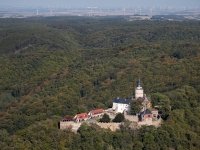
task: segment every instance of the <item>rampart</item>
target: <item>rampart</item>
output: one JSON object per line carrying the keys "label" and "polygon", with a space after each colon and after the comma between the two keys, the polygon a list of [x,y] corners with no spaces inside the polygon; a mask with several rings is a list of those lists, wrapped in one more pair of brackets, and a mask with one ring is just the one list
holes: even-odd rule
{"label": "rampart", "polygon": [[138,120],[138,116],[130,115],[125,115],[125,119],[126,119],[132,122],[137,122]]}
{"label": "rampart", "polygon": [[73,131],[77,131],[79,127],[80,127],[82,123],[76,123],[72,121],[65,122],[61,121],[60,122],[60,129],[63,130],[67,130],[68,129]]}
{"label": "rampart", "polygon": [[117,131],[115,130],[120,129],[120,127],[121,123],[97,123],[97,126],[98,124],[101,128],[110,129],[112,131]]}
{"label": "rampart", "polygon": [[[128,119],[132,120],[130,121],[132,122],[131,126],[134,127],[141,127],[143,125],[152,125],[156,127],[159,127],[161,125],[162,121],[162,119],[161,118],[155,121],[149,120],[150,121],[145,121],[141,122],[135,121],[135,118],[133,117]],[[63,130],[73,130],[71,131],[76,132],[79,128],[83,122],[75,123],[77,122],[70,121],[66,122],[60,121],[60,129]],[[96,124],[102,128],[109,129],[112,131],[117,131],[115,130],[120,129],[120,127],[121,123],[113,123],[115,122],[109,123],[103,123],[97,122]],[[90,124],[90,122],[86,122],[86,123]]]}
{"label": "rampart", "polygon": [[[72,121],[66,122],[61,121],[60,124],[60,129],[63,130],[68,130],[77,131],[80,126],[81,126],[82,122],[76,123]],[[120,129],[120,127],[121,123],[95,123],[102,128],[109,129],[112,131],[114,131],[118,129]],[[90,124],[89,122],[88,124]]]}
{"label": "rampart", "polygon": [[149,122],[148,120],[146,121],[138,122],[138,125],[139,127],[143,125],[152,125],[156,127],[159,127],[161,125],[162,121],[162,120],[160,117],[158,120],[154,121],[150,120]]}
{"label": "rampart", "polygon": [[161,126],[162,122],[162,119],[160,118],[156,121],[152,121],[152,126],[153,124],[156,128],[157,127]]}
{"label": "rampart", "polygon": [[[77,123],[72,121],[65,122],[61,121],[60,122],[60,129],[63,130],[71,130],[75,132],[79,129],[82,123],[82,122]],[[152,120],[139,122],[138,121],[134,121],[135,119],[136,118],[131,118],[132,122],[134,122],[136,126],[141,127],[143,125],[152,125],[156,127],[159,127],[161,125],[162,121],[162,119],[161,118],[155,121],[150,121]],[[120,127],[121,123],[113,123],[115,122],[107,123],[97,122],[96,124],[102,128],[106,129],[110,129],[112,131],[117,131],[115,130],[120,129]],[[85,122],[89,124],[91,123],[87,122]]]}

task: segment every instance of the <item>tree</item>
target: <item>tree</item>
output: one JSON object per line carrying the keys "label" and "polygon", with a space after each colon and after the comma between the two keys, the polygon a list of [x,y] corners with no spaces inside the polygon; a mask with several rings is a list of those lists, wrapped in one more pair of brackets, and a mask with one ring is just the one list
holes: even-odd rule
{"label": "tree", "polygon": [[143,148],[144,146],[142,142],[138,141],[136,141],[133,146],[133,150],[139,150]]}
{"label": "tree", "polygon": [[123,130],[128,130],[130,127],[131,123],[132,122],[127,119],[124,119],[123,122],[123,124],[121,124],[120,129]]}
{"label": "tree", "polygon": [[156,105],[161,107],[165,105],[166,107],[166,105],[170,105],[170,101],[168,97],[166,95],[159,93],[155,93],[151,95],[152,102],[153,106],[157,106]]}
{"label": "tree", "polygon": [[113,120],[113,122],[122,122],[125,118],[123,114],[122,113],[118,113]]}
{"label": "tree", "polygon": [[4,130],[0,130],[0,141],[4,141],[9,135],[9,134],[6,129],[2,129]]}
{"label": "tree", "polygon": [[100,122],[106,122],[106,123],[110,122],[111,119],[110,118],[108,114],[107,116],[106,112],[100,120]]}
{"label": "tree", "polygon": [[154,93],[153,95],[152,93],[151,99],[152,97],[152,102],[153,106],[157,106],[157,108],[162,115],[162,119],[166,120],[169,115],[171,107],[170,105],[170,101],[169,97],[163,94],[159,93]]}
{"label": "tree", "polygon": [[139,99],[131,101],[130,106],[130,113],[133,115],[137,114],[138,113],[139,113],[142,108],[142,101],[139,97]]}

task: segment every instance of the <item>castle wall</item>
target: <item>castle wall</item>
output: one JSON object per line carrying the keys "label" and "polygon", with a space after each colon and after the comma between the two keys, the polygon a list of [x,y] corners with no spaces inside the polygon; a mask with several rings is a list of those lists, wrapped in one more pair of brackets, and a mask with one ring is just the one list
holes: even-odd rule
{"label": "castle wall", "polygon": [[[61,120],[60,125],[60,129],[62,130],[66,130],[68,129],[73,131],[77,131],[81,125],[83,123],[78,122],[80,123],[76,123],[71,121],[67,122],[62,122]],[[114,131],[118,129],[120,129],[120,124],[122,123],[95,123],[98,125],[102,128],[109,129],[112,131]]]}
{"label": "castle wall", "polygon": [[[67,130],[67,129],[71,130],[75,132],[78,130],[82,123],[83,122],[76,123],[72,121],[66,122],[62,122],[61,120],[60,125],[60,129],[63,130]],[[140,122],[139,122],[135,120],[137,118],[134,116],[133,115],[130,119],[129,117],[130,121],[131,121],[140,127],[143,125],[152,125],[156,127],[159,127],[161,124],[162,120],[161,118],[156,121],[148,120]],[[101,122],[95,124],[99,125],[101,128],[110,129],[112,131],[117,131],[115,130],[120,129],[120,127],[121,123],[99,123]]]}
{"label": "castle wall", "polygon": [[97,123],[97,126],[98,124],[101,128],[110,129],[112,131],[117,131],[115,130],[120,129],[120,127],[121,123]]}
{"label": "castle wall", "polygon": [[158,120],[152,122],[152,125],[156,127],[157,127],[161,126],[162,120],[160,117]]}
{"label": "castle wall", "polygon": [[138,116],[134,115],[125,115],[125,119],[126,119],[133,122],[138,122]]}
{"label": "castle wall", "polygon": [[138,122],[138,126],[141,127],[143,125],[152,125],[156,127],[159,127],[161,125],[162,121],[162,120],[160,117],[159,119],[155,121],[149,120]]}
{"label": "castle wall", "polygon": [[149,126],[152,125],[152,120],[148,120],[144,121],[138,122],[138,126],[147,125]]}
{"label": "castle wall", "polygon": [[62,130],[71,129],[73,131],[77,131],[79,127],[80,127],[82,123],[78,122],[80,123],[76,123],[72,121],[66,122],[64,122],[60,121],[60,129]]}

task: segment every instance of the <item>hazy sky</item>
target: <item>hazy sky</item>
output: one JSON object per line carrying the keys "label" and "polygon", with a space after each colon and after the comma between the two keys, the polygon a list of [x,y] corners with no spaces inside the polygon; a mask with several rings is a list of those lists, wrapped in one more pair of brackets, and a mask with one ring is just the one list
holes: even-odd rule
{"label": "hazy sky", "polygon": [[184,7],[182,6],[189,7],[200,7],[200,0],[0,0],[0,5],[21,5],[48,6],[58,6],[85,7],[91,6],[96,7],[140,7],[149,7],[147,6],[154,7],[152,6],[159,7],[164,7],[164,6],[168,7],[172,6],[173,7]]}

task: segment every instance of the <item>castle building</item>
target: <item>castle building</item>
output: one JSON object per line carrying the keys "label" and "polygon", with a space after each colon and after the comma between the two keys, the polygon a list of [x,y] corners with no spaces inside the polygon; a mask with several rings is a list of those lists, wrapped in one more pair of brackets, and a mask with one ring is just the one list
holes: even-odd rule
{"label": "castle building", "polygon": [[128,99],[116,98],[113,100],[113,105],[112,109],[117,113],[129,112],[130,110],[130,103],[133,99],[132,98]]}
{"label": "castle building", "polygon": [[124,112],[129,113],[130,111],[130,104],[132,100],[138,100],[136,99],[141,98],[143,101],[144,108],[143,106],[142,111],[146,110],[145,109],[150,107],[149,102],[150,99],[146,97],[146,95],[144,93],[143,89],[141,85],[140,78],[139,78],[137,82],[137,87],[135,89],[135,97],[130,98],[128,99],[116,98],[113,100],[113,104],[112,108],[114,112],[115,111],[117,113],[126,113]]}
{"label": "castle building", "polygon": [[68,116],[65,117],[61,119],[63,120],[60,121],[64,122],[73,121],[73,118],[72,118]]}
{"label": "castle building", "polygon": [[152,121],[152,112],[148,109],[145,110],[138,115],[139,121]]}
{"label": "castle building", "polygon": [[95,109],[97,110],[93,110],[88,113],[89,118],[99,117],[103,116],[104,112],[104,110],[102,109]]}
{"label": "castle building", "polygon": [[86,113],[83,113],[75,115],[76,116],[72,119],[76,122],[84,121],[88,119],[88,114]]}

